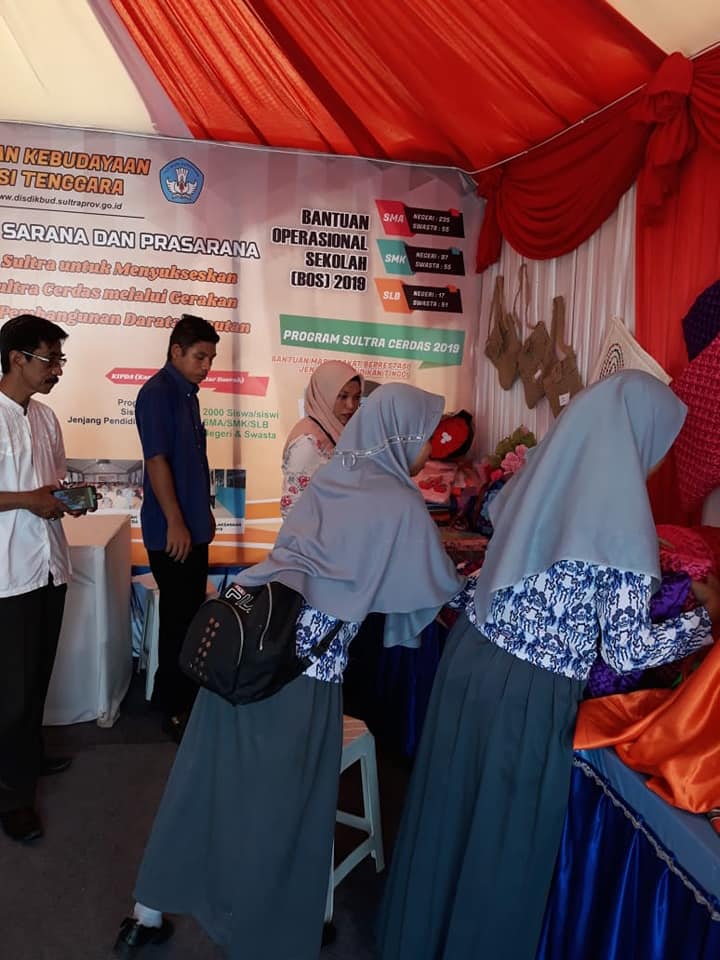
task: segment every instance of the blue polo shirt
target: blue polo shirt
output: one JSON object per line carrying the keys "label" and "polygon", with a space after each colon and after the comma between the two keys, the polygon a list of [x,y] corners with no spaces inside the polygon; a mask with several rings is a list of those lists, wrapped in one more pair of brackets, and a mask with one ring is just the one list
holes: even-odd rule
{"label": "blue polo shirt", "polygon": [[[206,433],[200,417],[197,385],[190,382],[169,362],[145,383],[139,392],[135,408],[135,417],[145,460],[161,454],[167,458],[173,475],[177,499],[194,545],[208,544],[211,539],[210,498],[210,483],[206,447]],[[166,546],[167,522],[153,490],[146,469],[144,477],[144,490],[141,518],[144,544],[148,550],[164,550]]]}

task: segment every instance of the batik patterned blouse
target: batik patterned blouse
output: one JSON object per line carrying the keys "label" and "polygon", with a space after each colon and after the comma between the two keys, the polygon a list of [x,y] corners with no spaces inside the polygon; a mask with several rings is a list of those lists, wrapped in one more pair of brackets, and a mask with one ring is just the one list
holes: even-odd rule
{"label": "batik patterned blouse", "polygon": [[489,640],[513,655],[558,674],[585,681],[598,653],[598,633],[600,637],[599,652],[605,662],[620,673],[675,661],[712,641],[710,617],[703,606],[658,624],[650,620],[651,577],[568,559],[557,563],[547,570],[494,593],[486,622],[478,625],[474,604],[475,577],[469,578],[462,593],[452,601],[451,606],[464,609],[470,621]]}
{"label": "batik patterned blouse", "polygon": [[[586,680],[598,652],[598,632],[600,636],[600,653],[607,664],[620,673],[675,661],[712,641],[710,617],[703,606],[658,624],[650,620],[651,580],[649,576],[597,566],[581,561],[560,561],[546,571],[527,578],[517,585],[495,592],[485,624],[478,625],[474,604],[476,576],[469,577],[463,589],[448,605],[456,609],[464,609],[471,623],[489,640],[513,655],[550,671],[580,680]],[[332,682],[340,682],[347,663],[349,644],[359,630],[359,623],[346,623],[334,639],[326,654],[306,671],[305,675]],[[303,657],[336,624],[336,619],[305,604],[297,620],[297,653]]]}
{"label": "batik patterned blouse", "polygon": [[[325,654],[317,660],[305,671],[304,675],[317,679],[332,682],[342,682],[343,673],[347,664],[349,644],[359,631],[360,623],[346,622],[341,628]],[[296,623],[296,651],[299,656],[307,656],[315,645],[332,630],[337,622],[336,618],[317,610],[305,603],[302,607]]]}

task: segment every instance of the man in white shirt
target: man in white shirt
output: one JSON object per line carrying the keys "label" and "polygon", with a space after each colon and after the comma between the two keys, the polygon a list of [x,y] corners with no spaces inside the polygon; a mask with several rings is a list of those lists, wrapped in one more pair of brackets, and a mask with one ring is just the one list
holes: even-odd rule
{"label": "man in white shirt", "polygon": [[70,766],[70,758],[49,758],[44,753],[41,730],[44,706],[55,657],[62,619],[67,585],[71,575],[69,552],[60,518],[67,510],[52,492],[58,489],[65,474],[65,455],[60,426],[51,408],[30,398],[35,394],[49,395],[61,375],[65,359],[61,346],[67,335],[59,326],[37,316],[21,315],[6,322],[0,330],[0,538],[0,621],[3,630],[0,645],[0,822],[5,833],[14,840],[28,842],[42,836],[42,825],[33,805],[38,776],[60,772]]}

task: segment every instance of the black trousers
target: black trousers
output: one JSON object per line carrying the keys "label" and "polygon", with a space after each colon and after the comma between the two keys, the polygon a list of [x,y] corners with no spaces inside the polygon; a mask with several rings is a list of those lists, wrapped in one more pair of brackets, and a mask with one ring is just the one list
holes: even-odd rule
{"label": "black trousers", "polygon": [[65,603],[66,585],[49,585],[17,596],[0,598],[0,813],[33,805],[37,779],[43,762],[42,723],[45,701],[54,663]]}
{"label": "black trousers", "polygon": [[197,691],[197,685],[179,669],[178,659],[188,624],[205,599],[208,573],[208,545],[193,547],[187,559],[182,563],[173,560],[163,551],[148,551],[151,570],[158,586],[160,595],[159,614],[159,664],[155,679],[153,700],[167,716],[172,716],[191,710]]}

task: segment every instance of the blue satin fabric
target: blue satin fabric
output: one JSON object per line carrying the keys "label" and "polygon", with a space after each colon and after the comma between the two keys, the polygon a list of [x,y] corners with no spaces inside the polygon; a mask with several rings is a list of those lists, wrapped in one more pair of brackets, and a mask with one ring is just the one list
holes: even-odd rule
{"label": "blue satin fabric", "polygon": [[[576,767],[573,771],[569,806],[551,894],[536,960],[708,960],[720,958],[720,921],[713,920],[708,906],[697,902],[692,892],[658,855],[646,837],[610,799],[595,782]],[[720,905],[708,895],[717,912]]]}

